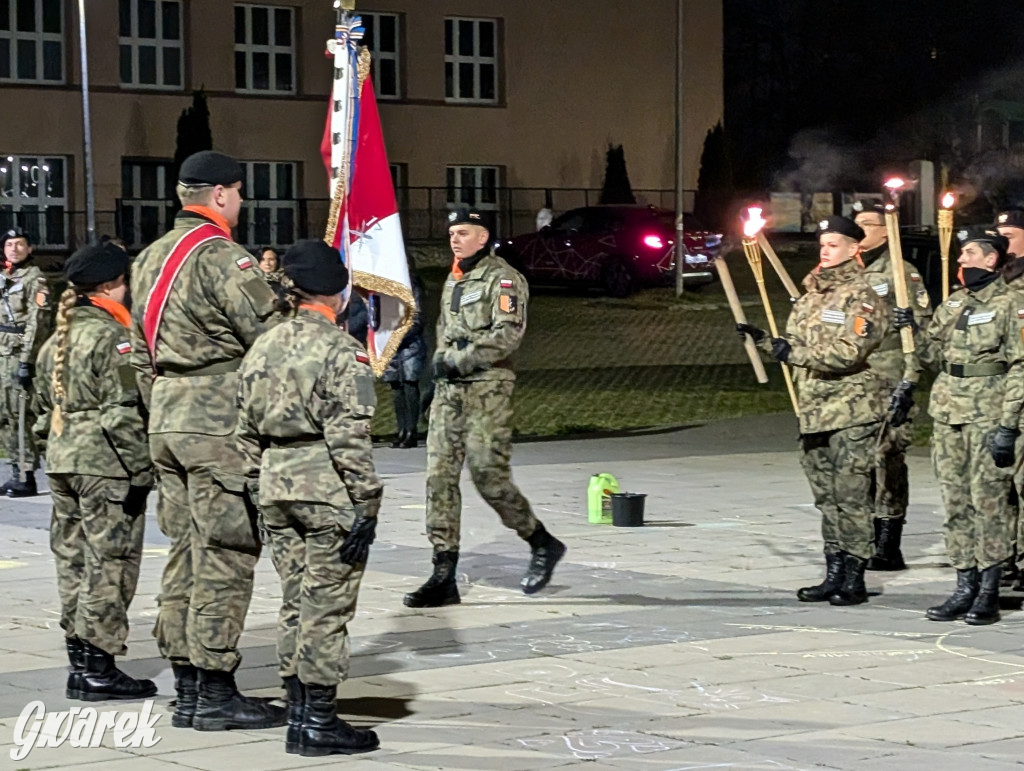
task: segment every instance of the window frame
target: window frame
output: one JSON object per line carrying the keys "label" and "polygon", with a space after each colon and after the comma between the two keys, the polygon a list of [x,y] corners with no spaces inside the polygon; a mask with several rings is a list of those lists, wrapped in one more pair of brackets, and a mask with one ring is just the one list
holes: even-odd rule
{"label": "window frame", "polygon": [[[31,236],[33,244],[41,248],[67,248],[70,238],[70,205],[69,186],[71,157],[64,154],[0,154],[0,227],[6,228],[16,223],[20,224]],[[47,193],[30,198],[25,197],[21,184],[21,175],[14,170],[24,171],[27,160],[35,161],[33,166],[49,173],[48,162],[59,160],[62,164],[62,177],[63,195],[58,197]],[[64,238],[52,241],[48,236],[50,229],[47,210],[51,207],[59,207],[63,210],[54,214],[61,217],[60,229]],[[14,178],[9,192],[5,190],[7,174]],[[38,214],[33,224],[24,216],[33,213]],[[27,206],[36,206],[35,210],[23,208]]]}
{"label": "window frame", "polygon": [[[145,0],[119,0],[118,7],[119,18],[118,23],[118,72],[121,89],[139,89],[165,91],[183,91],[185,87],[185,49],[184,4],[183,0],[154,0],[158,6],[155,15],[155,38],[139,37],[139,5]],[[156,83],[143,83],[139,81],[140,71],[140,51],[141,47],[153,47],[156,52],[155,74],[157,79]],[[164,4],[174,4],[178,10],[178,25],[179,35],[177,39],[168,39],[163,36],[163,8]],[[178,53],[178,75],[179,83],[169,85],[164,82],[165,67],[164,58],[166,49],[176,49]],[[120,68],[121,50],[126,47],[131,49],[131,82],[124,82]],[[129,2],[131,35],[120,35],[120,2]]]}
{"label": "window frame", "polygon": [[[11,74],[7,77],[0,77],[0,83],[27,83],[47,85],[62,85],[66,83],[65,35],[66,23],[65,3],[61,0],[57,0],[60,13],[60,32],[44,32],[44,0],[33,0],[35,30],[30,32],[17,30],[17,2],[13,0],[8,4],[8,29],[0,31],[0,40],[7,40],[9,45],[8,60]],[[31,40],[35,49],[35,77],[25,78],[18,75],[18,43]],[[59,78],[45,78],[45,52],[47,43],[56,43],[60,49]]]}
{"label": "window frame", "polygon": [[[245,37],[248,42],[234,42],[235,64],[235,92],[239,94],[258,95],[294,95],[298,94],[296,41],[297,35],[297,18],[296,9],[291,6],[267,5],[256,3],[234,3],[233,12],[242,9],[245,16]],[[257,8],[268,11],[268,40],[275,40],[266,44],[252,43],[252,11]],[[268,89],[253,87],[253,56],[257,53],[266,53],[268,57]],[[288,46],[276,44],[276,28],[273,17],[278,11],[287,11],[290,15],[291,42]],[[277,55],[289,55],[290,65],[290,87],[287,91],[277,88]],[[238,87],[237,56],[240,52],[246,56],[245,88]]]}
{"label": "window frame", "polygon": [[[173,160],[165,158],[127,157],[121,158],[122,185],[118,216],[118,235],[123,238],[128,248],[143,248],[152,242],[143,237],[143,210],[147,208],[157,209],[162,218],[154,235],[153,241],[172,227],[178,203],[173,191],[174,185],[171,175],[173,171]],[[146,167],[157,169],[158,193],[162,188],[166,197],[145,198],[141,194],[141,182],[142,170]],[[130,168],[132,173],[132,195],[128,195],[123,183],[126,166]],[[133,213],[131,224],[133,230],[131,234],[125,232],[124,211],[129,210]],[[164,185],[159,185],[162,176]]]}
{"label": "window frame", "polygon": [[[370,50],[372,59],[371,76],[373,80],[375,97],[381,101],[401,101],[404,97],[402,70],[402,38],[404,27],[403,14],[387,12],[359,12],[360,17],[365,21],[367,17],[374,17],[373,36],[368,31],[362,42]],[[394,20],[395,29],[395,51],[382,51],[379,46],[381,23],[381,19],[386,17]],[[393,61],[395,72],[395,93],[384,93],[381,88],[380,81],[380,71],[377,63],[383,60]]]}
{"label": "window frame", "polygon": [[[500,194],[503,169],[500,165],[484,164],[455,164],[446,166],[446,205],[449,210],[453,210],[463,206],[470,206],[482,211],[490,211],[496,214],[500,213]],[[490,202],[482,200],[480,193],[486,189],[483,183],[483,175],[489,171],[494,172],[494,201]],[[450,175],[455,175],[457,183],[462,181],[458,179],[464,171],[472,171],[474,176],[473,187],[466,187],[461,184],[453,185],[450,181]],[[473,190],[472,200],[466,200],[457,191]],[[456,196],[452,197],[452,191],[456,191]]]}
{"label": "window frame", "polygon": [[[301,163],[297,161],[246,160],[240,162],[244,170],[242,215],[238,228],[238,239],[240,243],[252,248],[267,246],[279,247],[289,245],[297,239],[302,225],[300,219],[301,211],[300,202],[297,196]],[[270,165],[270,197],[255,199],[255,170],[257,165]],[[290,167],[292,197],[279,197],[277,171],[279,167]],[[257,226],[256,213],[261,210],[270,211],[270,238],[265,240],[255,238]],[[292,211],[291,240],[280,238],[278,212],[282,210]]]}
{"label": "window frame", "polygon": [[[454,16],[446,16],[444,20],[445,28],[445,102],[455,104],[496,105],[500,103],[501,49],[499,19],[493,18]],[[459,54],[459,22],[469,22],[473,24],[474,51],[472,55]],[[461,64],[469,64],[473,67],[474,79],[474,95],[470,97],[459,97],[461,80],[460,69]],[[480,27],[483,23],[493,26],[493,56],[483,56],[479,55],[480,41]],[[481,98],[481,66],[490,64],[494,67],[493,98]],[[446,49],[449,36],[447,26],[451,24],[451,53]],[[450,82],[451,94],[449,90],[448,65],[451,65],[452,75]]]}

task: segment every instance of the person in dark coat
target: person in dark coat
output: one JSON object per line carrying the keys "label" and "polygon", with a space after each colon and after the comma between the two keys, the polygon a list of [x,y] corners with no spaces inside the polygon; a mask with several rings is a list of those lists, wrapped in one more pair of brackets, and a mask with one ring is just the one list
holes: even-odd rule
{"label": "person in dark coat", "polygon": [[414,268],[410,266],[411,284],[417,310],[413,318],[413,324],[382,376],[382,380],[391,386],[398,433],[391,446],[395,448],[414,448],[418,443],[417,429],[420,413],[420,396],[419,379],[427,358],[427,345],[424,334],[423,312],[425,296],[424,287]]}

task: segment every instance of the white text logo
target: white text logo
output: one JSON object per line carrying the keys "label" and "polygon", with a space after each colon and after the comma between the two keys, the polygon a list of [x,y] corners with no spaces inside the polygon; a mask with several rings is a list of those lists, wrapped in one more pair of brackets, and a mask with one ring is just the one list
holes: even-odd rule
{"label": "white text logo", "polygon": [[161,715],[152,715],[153,700],[146,700],[140,712],[116,711],[98,712],[92,707],[74,707],[69,710],[46,713],[43,701],[33,701],[26,706],[19,717],[14,730],[14,742],[18,748],[10,750],[10,758],[15,761],[23,760],[34,747],[58,747],[67,742],[73,747],[99,747],[108,728],[113,731],[114,747],[119,748],[153,747],[162,739],[154,734],[154,726]]}

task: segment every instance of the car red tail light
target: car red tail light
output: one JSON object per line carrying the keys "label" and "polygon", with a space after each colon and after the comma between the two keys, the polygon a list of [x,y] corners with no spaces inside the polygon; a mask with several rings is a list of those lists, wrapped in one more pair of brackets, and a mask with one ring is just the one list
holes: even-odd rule
{"label": "car red tail light", "polygon": [[643,237],[643,243],[648,247],[654,249],[659,249],[664,247],[664,243],[661,237],[655,234],[651,234]]}

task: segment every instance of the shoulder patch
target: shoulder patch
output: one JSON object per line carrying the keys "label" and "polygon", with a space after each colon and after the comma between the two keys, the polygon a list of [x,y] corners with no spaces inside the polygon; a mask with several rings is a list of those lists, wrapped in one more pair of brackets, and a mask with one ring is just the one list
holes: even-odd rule
{"label": "shoulder patch", "polygon": [[513,280],[509,279],[500,279],[500,288],[513,288],[514,284]]}
{"label": "shoulder patch", "polygon": [[881,297],[887,296],[889,292],[889,288],[888,283],[884,282],[872,286],[872,289]]}
{"label": "shoulder patch", "polygon": [[872,322],[860,316],[854,318],[853,330],[858,336],[867,337],[870,333],[873,327]]}
{"label": "shoulder patch", "polygon": [[866,313],[871,313],[875,311],[875,306],[871,304],[866,302],[862,302],[861,307],[862,311]]}
{"label": "shoulder patch", "polygon": [[124,355],[131,353],[132,349],[131,343],[128,341],[124,341],[119,343],[118,343],[116,347],[119,354]]}
{"label": "shoulder patch", "polygon": [[45,288],[41,288],[37,290],[35,297],[35,302],[38,307],[42,308],[46,307],[49,301],[49,291]]}
{"label": "shoulder patch", "polygon": [[964,302],[961,300],[955,300],[949,299],[951,300],[947,300],[946,305],[947,307],[956,308],[960,307]]}
{"label": "shoulder patch", "polygon": [[1017,311],[1018,319],[1024,319],[1024,309],[1018,309]]}
{"label": "shoulder patch", "polygon": [[910,275],[911,280],[917,282],[921,282],[921,275],[915,272],[911,272]]}
{"label": "shoulder patch", "polygon": [[235,260],[236,264],[241,270],[245,270],[253,267],[253,264],[251,258],[247,256],[245,256]]}
{"label": "shoulder patch", "polygon": [[358,351],[354,354],[357,361],[363,364],[370,365],[370,359],[368,354],[362,351]]}

